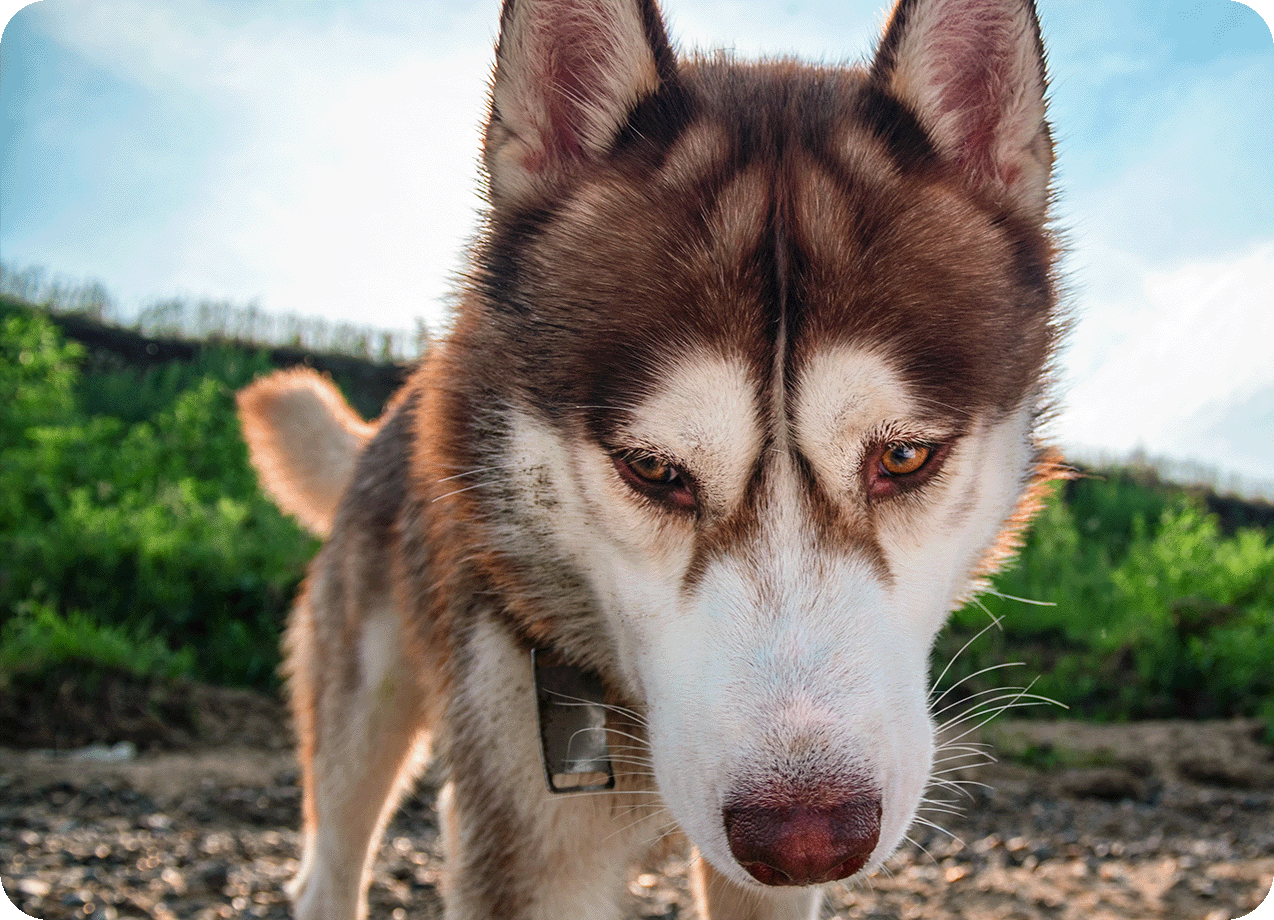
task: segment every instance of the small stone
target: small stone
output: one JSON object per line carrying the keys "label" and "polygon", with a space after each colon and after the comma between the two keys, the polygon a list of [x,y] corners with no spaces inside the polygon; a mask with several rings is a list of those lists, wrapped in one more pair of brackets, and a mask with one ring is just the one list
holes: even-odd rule
{"label": "small stone", "polygon": [[17,890],[26,895],[33,898],[41,899],[48,896],[53,887],[47,882],[41,879],[33,878],[24,878],[18,880],[16,884]]}

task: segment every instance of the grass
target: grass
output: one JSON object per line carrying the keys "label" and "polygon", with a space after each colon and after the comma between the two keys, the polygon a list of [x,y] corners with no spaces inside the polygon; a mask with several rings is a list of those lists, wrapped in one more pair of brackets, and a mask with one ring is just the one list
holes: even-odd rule
{"label": "grass", "polygon": [[100,624],[92,617],[77,611],[62,614],[50,606],[29,602],[22,605],[0,626],[0,688],[14,680],[65,671],[69,666],[94,672],[119,672],[142,678],[170,679],[189,675],[195,671],[194,651],[189,647],[174,651],[164,639],[139,627],[130,628]]}

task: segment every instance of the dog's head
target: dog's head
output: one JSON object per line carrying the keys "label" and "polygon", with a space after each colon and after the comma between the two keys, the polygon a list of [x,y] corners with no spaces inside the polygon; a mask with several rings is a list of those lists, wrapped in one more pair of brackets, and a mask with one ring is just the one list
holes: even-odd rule
{"label": "dog's head", "polygon": [[1045,226],[1053,148],[1044,116],[1045,79],[1038,25],[1030,0],[901,0],[871,66],[862,69],[812,68],[785,59],[743,66],[726,55],[679,60],[652,0],[505,0],[485,150],[492,210],[443,362],[449,434],[437,446],[438,466],[460,478],[448,505],[497,549],[481,559],[526,633],[597,669],[646,715],[656,782],[677,820],[716,868],[743,882],[813,885],[877,867],[905,834],[928,778],[934,741],[927,704],[929,647],[949,612],[1002,557],[1041,466],[1036,431],[1056,325],[1052,243]]}

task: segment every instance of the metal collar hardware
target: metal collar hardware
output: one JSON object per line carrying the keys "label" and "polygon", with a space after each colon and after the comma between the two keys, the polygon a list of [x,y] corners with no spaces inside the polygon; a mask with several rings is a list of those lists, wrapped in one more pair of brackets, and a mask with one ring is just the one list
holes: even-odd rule
{"label": "metal collar hardware", "polygon": [[559,655],[544,649],[532,649],[531,655],[537,704],[540,741],[547,785],[550,793],[563,794],[613,789],[615,782],[607,741],[605,692],[599,676],[564,662]]}

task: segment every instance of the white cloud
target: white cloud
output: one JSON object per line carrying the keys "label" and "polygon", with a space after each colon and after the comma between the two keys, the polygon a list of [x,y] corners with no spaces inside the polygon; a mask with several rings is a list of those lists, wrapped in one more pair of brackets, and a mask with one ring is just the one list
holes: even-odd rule
{"label": "white cloud", "polygon": [[[1116,251],[1090,254],[1093,260],[1109,267],[1108,277],[1091,277],[1066,365],[1065,409],[1057,430],[1063,442],[1118,451],[1144,448],[1152,454],[1197,453],[1183,424],[1211,407],[1239,403],[1274,385],[1274,361],[1271,356],[1274,323],[1274,239],[1229,258],[1187,262],[1168,269],[1151,269],[1129,254]],[[1124,270],[1128,276],[1111,283]]]}
{"label": "white cloud", "polygon": [[[1126,95],[1113,113],[1091,121],[1082,141],[1069,138],[1060,120],[1061,224],[1073,248],[1066,267],[1078,320],[1065,364],[1067,410],[1057,427],[1068,444],[1118,454],[1141,448],[1154,456],[1192,457],[1230,470],[1268,478],[1270,468],[1256,463],[1234,407],[1265,405],[1254,397],[1274,385],[1274,361],[1267,344],[1274,340],[1274,191],[1265,162],[1270,140],[1270,57],[1246,53],[1164,70],[1143,95]],[[1234,427],[1233,450],[1223,450],[1214,433],[1203,437],[1204,419],[1226,415]],[[1121,98],[1119,80],[1095,98]]]}
{"label": "white cloud", "polygon": [[[79,259],[59,265],[110,266],[100,276],[129,303],[175,294],[261,300],[266,309],[339,317],[386,326],[410,326],[417,315],[436,320],[452,273],[461,266],[459,245],[475,223],[479,134],[498,3],[466,5],[462,15],[441,3],[377,4],[371,13],[324,5],[274,6],[254,20],[252,6],[196,0],[161,4],[148,0],[99,0],[91,4],[49,3],[46,27],[54,38],[134,85],[143,97],[179,112],[197,106],[217,118],[201,138],[213,151],[189,168],[185,186],[150,189],[152,199],[169,198],[172,209],[153,230],[162,244],[140,245],[124,214],[112,225],[117,232],[74,242]],[[39,238],[54,259],[60,250],[53,228]],[[131,287],[130,279],[158,279],[164,289]]]}
{"label": "white cloud", "polygon": [[[404,55],[370,70],[306,87],[302,100],[289,93],[262,112],[251,142],[238,145],[209,179],[219,196],[207,200],[188,220],[202,231],[189,242],[190,288],[224,290],[254,275],[270,293],[269,308],[358,316],[381,325],[410,325],[411,317],[438,314],[437,300],[458,260],[459,241],[475,221],[479,124],[485,97],[485,66],[468,57]],[[222,253],[202,251],[205,230],[240,263],[219,268]]]}

